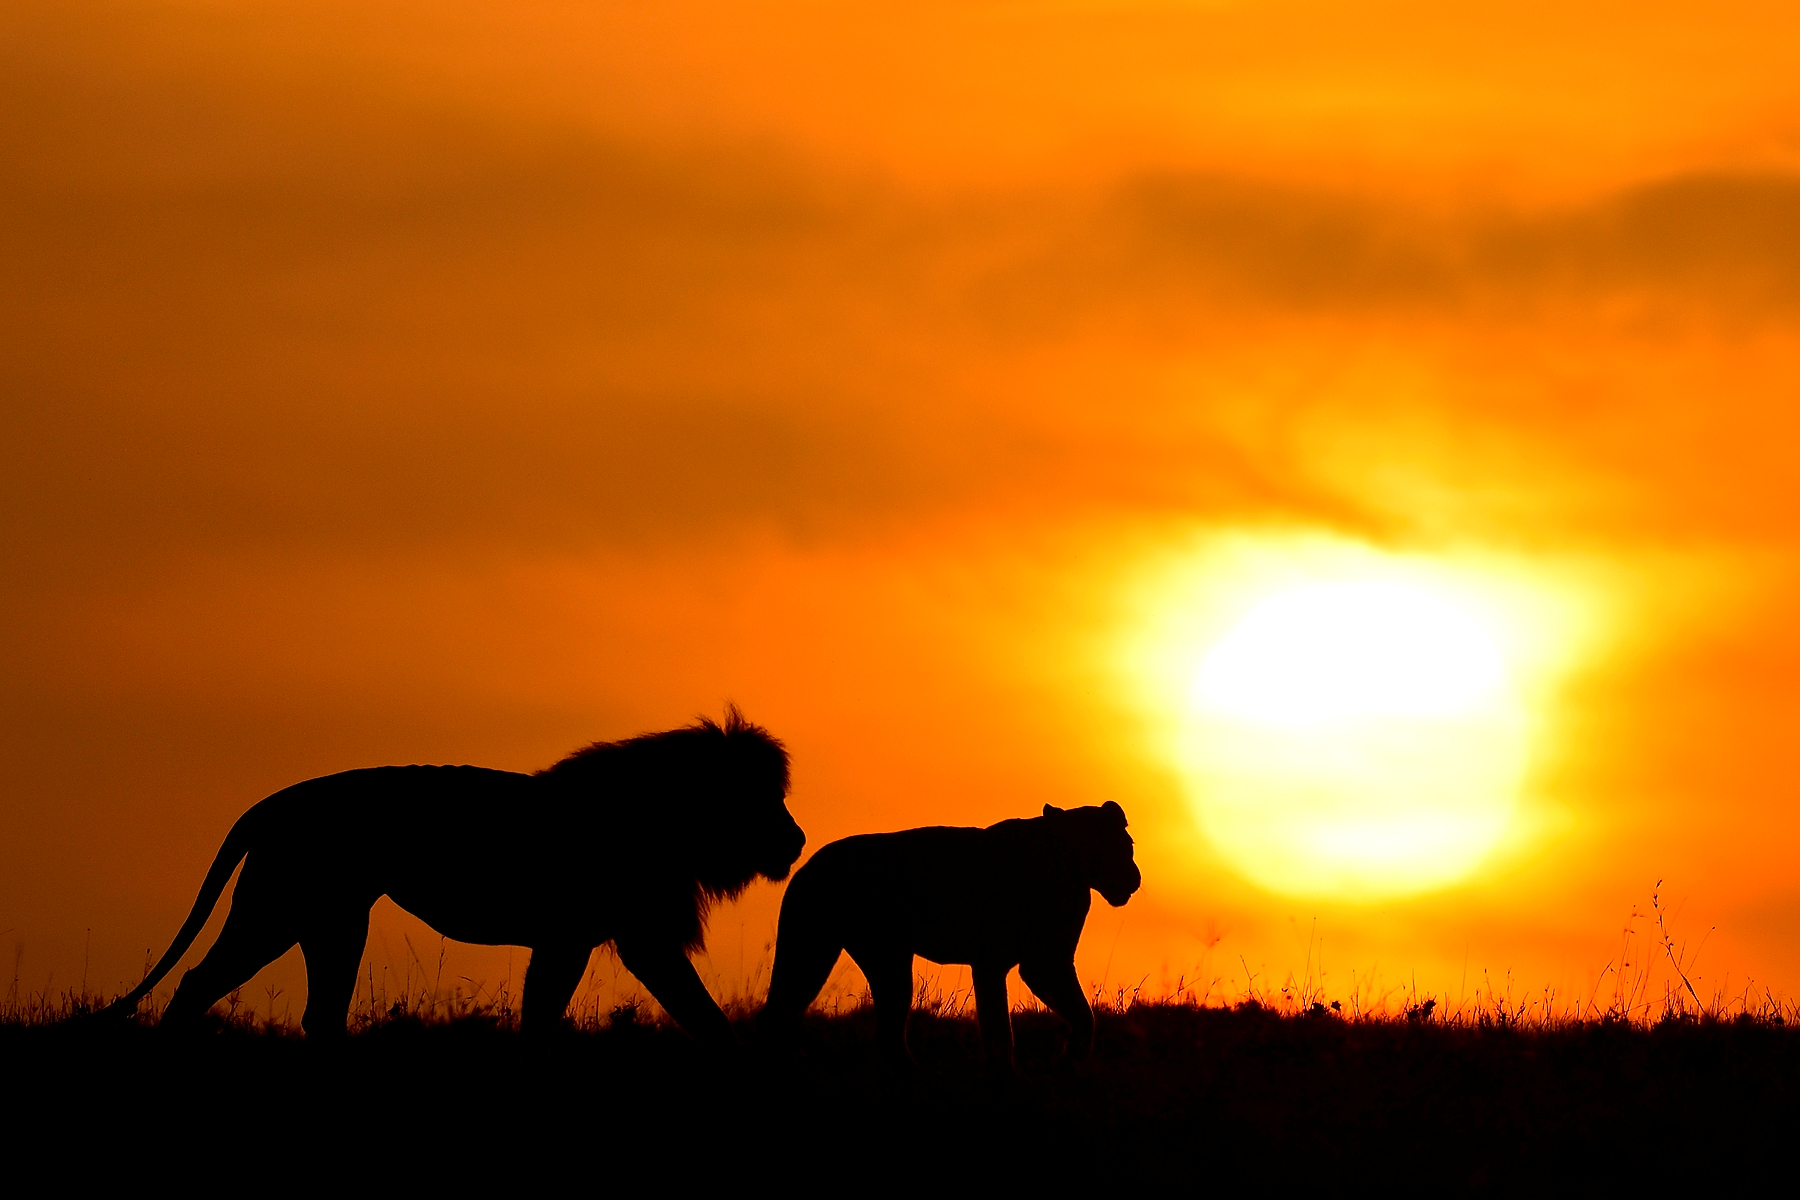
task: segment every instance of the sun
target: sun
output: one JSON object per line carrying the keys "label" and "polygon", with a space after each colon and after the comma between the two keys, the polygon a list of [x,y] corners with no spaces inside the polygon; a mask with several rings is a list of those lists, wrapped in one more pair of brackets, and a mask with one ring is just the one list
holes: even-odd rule
{"label": "sun", "polygon": [[1207,653],[1195,684],[1199,704],[1270,726],[1312,726],[1359,718],[1454,715],[1480,706],[1505,685],[1505,670],[1495,640],[1466,612],[1409,586],[1387,583],[1321,583],[1288,589],[1259,604]]}
{"label": "sun", "polygon": [[1202,830],[1225,859],[1254,882],[1285,895],[1375,900],[1435,890],[1466,878],[1504,836],[1514,816],[1526,761],[1526,723],[1499,636],[1474,606],[1421,583],[1380,579],[1334,579],[1289,586],[1259,598],[1205,651],[1191,680],[1182,749]]}

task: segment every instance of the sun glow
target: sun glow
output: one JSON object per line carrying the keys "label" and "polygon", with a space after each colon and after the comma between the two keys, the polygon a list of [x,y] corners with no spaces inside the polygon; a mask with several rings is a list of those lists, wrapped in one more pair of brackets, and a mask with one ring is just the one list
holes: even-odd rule
{"label": "sun glow", "polygon": [[1225,543],[1147,581],[1146,600],[1156,606],[1138,637],[1135,662],[1152,703],[1173,704],[1169,734],[1201,834],[1221,858],[1248,881],[1283,895],[1375,902],[1438,890],[1468,879],[1500,847],[1521,837],[1521,796],[1547,668],[1567,653],[1566,605],[1538,580],[1523,582],[1497,564],[1421,560],[1329,538],[1288,541]]}

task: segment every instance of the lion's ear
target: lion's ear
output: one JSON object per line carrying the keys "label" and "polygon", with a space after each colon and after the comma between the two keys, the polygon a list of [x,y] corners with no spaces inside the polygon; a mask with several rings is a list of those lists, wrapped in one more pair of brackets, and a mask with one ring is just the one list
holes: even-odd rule
{"label": "lion's ear", "polygon": [[1116,821],[1122,828],[1128,824],[1125,814],[1122,808],[1117,802],[1109,800],[1102,805],[1102,812]]}
{"label": "lion's ear", "polygon": [[1063,814],[1064,810],[1048,803],[1044,805],[1042,816],[1048,817],[1054,815]]}

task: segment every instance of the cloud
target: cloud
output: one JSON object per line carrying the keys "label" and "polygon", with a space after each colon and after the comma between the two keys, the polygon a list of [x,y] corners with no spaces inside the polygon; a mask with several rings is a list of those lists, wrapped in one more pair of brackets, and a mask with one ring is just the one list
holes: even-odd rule
{"label": "cloud", "polygon": [[[802,159],[772,143],[634,135],[393,85],[378,72],[302,51],[236,57],[245,30],[201,37],[144,12],[136,55],[120,40],[46,37],[10,71],[0,199],[6,210],[0,362],[9,396],[4,535],[17,561],[100,559],[187,547],[579,546],[712,538],[754,525],[801,537],[859,537],[972,509],[1186,513],[1203,520],[1303,519],[1379,533],[1422,528],[1408,510],[1455,514],[1454,523],[1621,526],[1655,512],[1717,534],[1774,520],[1767,491],[1740,505],[1719,489],[1669,515],[1662,493],[1693,494],[1694,440],[1755,459],[1771,435],[1769,408],[1800,282],[1800,179],[1776,174],[1687,174],[1559,208],[1428,203],[1407,191],[1306,186],[1217,171],[1105,170],[1082,182],[927,194]],[[1708,428],[1694,429],[1687,380],[1717,379]]]}
{"label": "cloud", "polygon": [[1626,290],[1646,290],[1687,306],[1722,303],[1789,320],[1800,289],[1800,178],[1785,175],[1695,174],[1634,187],[1580,206],[1507,212],[1481,206],[1450,212],[1400,198],[1285,186],[1226,176],[1165,174],[1127,180],[1023,280],[1051,284],[1052,294],[1073,309],[1082,294],[1103,305],[1127,302],[1254,303],[1287,312],[1418,313],[1483,317],[1494,303],[1588,302]]}

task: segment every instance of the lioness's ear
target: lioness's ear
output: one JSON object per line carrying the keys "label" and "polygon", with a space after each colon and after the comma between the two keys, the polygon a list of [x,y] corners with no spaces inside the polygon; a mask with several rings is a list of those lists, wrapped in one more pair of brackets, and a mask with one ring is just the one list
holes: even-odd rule
{"label": "lioness's ear", "polygon": [[1102,805],[1102,812],[1117,821],[1122,827],[1128,824],[1125,814],[1122,808],[1117,802],[1109,800]]}
{"label": "lioness's ear", "polygon": [[1054,814],[1062,814],[1064,810],[1048,803],[1044,805],[1042,816],[1048,817]]}

